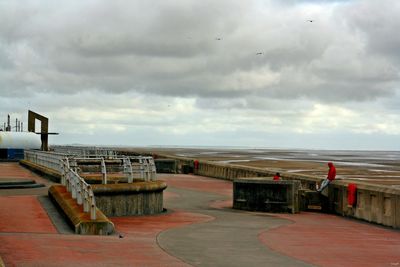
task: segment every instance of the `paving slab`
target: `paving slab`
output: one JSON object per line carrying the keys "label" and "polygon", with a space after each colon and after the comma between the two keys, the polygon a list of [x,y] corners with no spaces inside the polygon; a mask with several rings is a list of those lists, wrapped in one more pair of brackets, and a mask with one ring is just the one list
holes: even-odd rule
{"label": "paving slab", "polygon": [[260,240],[269,247],[274,250],[285,255],[296,258],[322,266],[400,266],[400,231],[387,228],[333,215],[314,213],[301,213],[290,216],[286,215],[276,215],[278,217],[290,220],[294,223],[263,232],[260,236]]}
{"label": "paving slab", "polygon": [[1,196],[0,199],[0,232],[25,233],[55,233],[57,232],[51,221],[36,196]]}

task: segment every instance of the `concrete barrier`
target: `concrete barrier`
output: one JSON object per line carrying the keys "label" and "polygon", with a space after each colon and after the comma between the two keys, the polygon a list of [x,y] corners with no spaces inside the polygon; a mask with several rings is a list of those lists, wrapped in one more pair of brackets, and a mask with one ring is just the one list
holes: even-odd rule
{"label": "concrete barrier", "polygon": [[158,180],[159,181],[143,182],[138,182],[130,184],[95,184],[91,186],[94,193],[97,207],[107,216],[118,216],[141,215],[157,214],[163,212],[163,190],[167,189],[167,184],[165,182]]}
{"label": "concrete barrier", "polygon": [[299,198],[298,194],[300,183],[300,181],[287,181],[283,180],[279,181],[274,181],[270,178],[251,177],[249,178],[242,178],[234,179],[233,184],[233,208],[237,209],[253,211],[280,212],[299,213]]}
{"label": "concrete barrier", "polygon": [[385,186],[365,184],[361,182],[357,184],[356,202],[355,205],[348,205],[348,194],[347,183],[343,181],[336,181],[330,185],[329,196],[329,202],[333,211],[338,214],[349,217],[352,217],[370,222],[392,227],[395,228],[400,228],[400,190],[398,189],[392,188]]}
{"label": "concrete barrier", "polygon": [[[350,182],[336,180],[329,185],[327,206],[324,210],[344,216],[360,219],[369,222],[400,229],[400,189],[392,188],[388,186],[367,184],[363,182],[351,182],[357,184],[357,193],[356,195],[357,201],[355,206],[348,206],[347,201],[347,187]],[[227,164],[211,162],[212,161],[199,161],[198,168],[194,170],[194,173],[199,175],[232,181],[237,178],[248,177],[272,177],[276,172],[254,167],[234,166]],[[303,189],[315,190],[316,184],[323,180],[322,178],[297,174],[280,172],[283,180],[299,180]],[[159,154],[159,158],[170,158],[178,161],[178,167],[184,165],[193,164],[195,159],[191,159]]]}
{"label": "concrete barrier", "polygon": [[155,162],[157,173],[176,173],[178,170],[177,161],[173,159],[154,159]]}

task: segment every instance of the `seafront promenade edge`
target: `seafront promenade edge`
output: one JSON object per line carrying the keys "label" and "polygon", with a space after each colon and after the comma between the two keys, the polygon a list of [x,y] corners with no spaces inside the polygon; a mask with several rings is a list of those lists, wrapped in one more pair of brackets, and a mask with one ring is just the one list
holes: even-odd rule
{"label": "seafront promenade edge", "polygon": [[[382,185],[375,185],[359,181],[336,180],[330,187],[328,195],[330,211],[339,215],[358,219],[398,229],[400,229],[400,189]],[[199,175],[232,181],[236,178],[249,177],[272,177],[276,172],[260,168],[244,166],[235,166],[228,164],[202,160],[198,161],[196,168],[194,168],[194,164],[195,158],[190,158],[175,156],[167,154],[157,154],[157,158],[171,159],[176,161],[178,171],[181,170],[186,166],[190,166],[193,170],[194,174]],[[309,175],[288,173],[281,172],[282,179],[291,180],[300,180],[303,188],[311,189],[315,189],[316,183],[322,181],[322,178]],[[354,205],[348,205],[348,185],[351,183],[356,184],[357,188],[356,201]]]}

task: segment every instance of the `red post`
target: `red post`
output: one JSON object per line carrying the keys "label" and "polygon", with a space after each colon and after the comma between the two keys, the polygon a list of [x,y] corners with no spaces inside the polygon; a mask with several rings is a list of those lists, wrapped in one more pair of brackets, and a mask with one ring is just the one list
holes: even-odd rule
{"label": "red post", "polygon": [[356,192],[357,194],[357,188],[356,184],[351,183],[349,184],[348,185],[348,206],[354,206],[356,203],[357,197]]}

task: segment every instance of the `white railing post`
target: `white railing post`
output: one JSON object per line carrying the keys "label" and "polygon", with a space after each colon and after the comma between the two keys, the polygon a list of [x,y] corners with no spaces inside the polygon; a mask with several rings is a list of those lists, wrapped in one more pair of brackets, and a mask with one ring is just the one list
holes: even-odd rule
{"label": "white railing post", "polygon": [[155,163],[153,158],[151,158],[149,159],[150,163],[150,167],[151,175],[150,179],[153,181],[155,180],[156,176],[156,168]]}
{"label": "white railing post", "polygon": [[143,165],[145,172],[145,180],[148,181],[149,181],[151,177],[150,170],[149,162],[149,158],[144,158],[144,167]]}
{"label": "white railing post", "polygon": [[96,208],[94,195],[92,190],[91,189],[89,194],[90,204],[90,216],[92,220],[95,220],[96,218]]}
{"label": "white railing post", "polygon": [[68,171],[66,175],[66,188],[68,192],[71,192],[71,186],[72,188],[71,181],[71,173],[69,168]]}
{"label": "white railing post", "polygon": [[82,203],[82,192],[83,194],[82,182],[81,180],[77,180],[77,185],[78,183],[77,190],[77,201],[78,205],[82,205],[83,201]]}
{"label": "white railing post", "polygon": [[129,158],[130,157],[124,157],[123,159],[124,169],[124,173],[126,173],[128,177],[128,183],[132,183],[133,181],[133,174],[131,162]]}
{"label": "white railing post", "polygon": [[64,162],[61,158],[60,162],[61,168],[61,178],[60,183],[63,185],[65,185],[65,179],[66,181],[65,177],[66,173]]}
{"label": "white railing post", "polygon": [[140,178],[143,180],[145,180],[144,173],[144,169],[143,160],[140,156],[139,161],[140,164],[139,168],[140,174]]}
{"label": "white railing post", "polygon": [[71,191],[72,198],[75,199],[77,198],[77,190],[76,186],[77,188],[76,180],[74,172],[72,172],[72,176],[71,179],[72,177],[71,181],[72,179],[71,183],[72,181],[71,186],[72,186]]}
{"label": "white railing post", "polygon": [[83,206],[84,212],[89,212],[89,192],[88,185],[84,185],[84,199]]}
{"label": "white railing post", "polygon": [[103,184],[107,184],[107,172],[105,163],[104,158],[101,158],[101,166],[102,178],[102,182]]}

